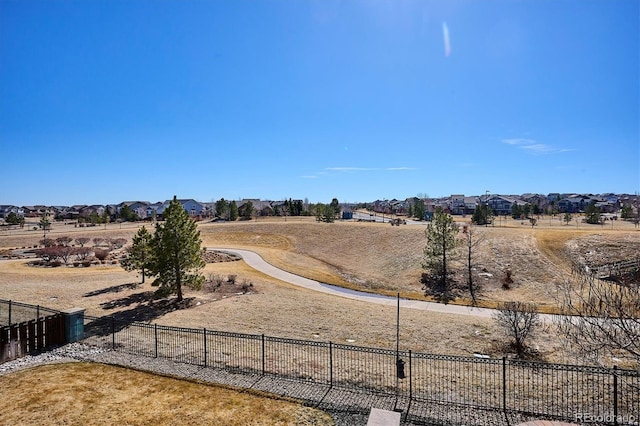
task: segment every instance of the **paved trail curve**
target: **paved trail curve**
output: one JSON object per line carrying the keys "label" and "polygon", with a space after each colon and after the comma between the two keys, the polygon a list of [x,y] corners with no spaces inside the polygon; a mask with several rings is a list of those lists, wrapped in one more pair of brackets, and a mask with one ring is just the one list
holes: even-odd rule
{"label": "paved trail curve", "polygon": [[[376,304],[393,306],[397,306],[397,298],[388,296],[357,291],[327,284],[299,276],[278,268],[265,261],[260,255],[252,251],[241,249],[219,248],[207,248],[211,250],[225,252],[239,255],[251,267],[265,274],[277,279],[297,286],[332,295]],[[473,307],[404,299],[400,299],[400,307],[434,312],[483,317],[492,317],[493,309]]]}

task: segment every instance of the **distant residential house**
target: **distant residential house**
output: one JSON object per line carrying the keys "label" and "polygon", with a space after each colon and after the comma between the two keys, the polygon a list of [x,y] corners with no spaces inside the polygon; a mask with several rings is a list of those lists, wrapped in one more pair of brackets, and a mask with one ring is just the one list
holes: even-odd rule
{"label": "distant residential house", "polygon": [[205,202],[201,203],[203,206],[203,217],[214,217],[216,209],[215,208],[215,202]]}
{"label": "distant residential house", "polygon": [[153,218],[159,216],[161,212],[158,211],[165,209],[163,208],[164,204],[161,202],[155,202],[157,203],[149,204],[147,207],[146,218]]}
{"label": "distant residential house", "polygon": [[548,202],[550,203],[554,203],[564,198],[560,193],[549,193],[546,197]]}
{"label": "distant residential house", "polygon": [[261,208],[258,209],[259,216],[273,216],[275,213],[274,209],[271,205],[270,203],[268,204],[263,204]]}
{"label": "distant residential house", "polygon": [[465,201],[464,203],[465,196],[462,194],[456,194],[450,196],[449,203],[449,210],[451,214],[456,215],[460,215],[464,214],[465,206]]}
{"label": "distant residential house", "polygon": [[54,209],[43,205],[37,205],[33,206],[23,206],[22,208],[25,217],[40,217],[44,215],[53,216],[54,214]]}
{"label": "distant residential house", "polygon": [[16,206],[12,205],[0,205],[0,218],[6,218],[9,213],[14,213],[19,216],[23,217],[25,216],[24,209],[21,207]]}
{"label": "distant residential house", "polygon": [[394,199],[389,202],[392,214],[396,214],[401,215],[407,214],[409,206],[409,202],[406,200],[400,200]]}
{"label": "distant residential house", "polygon": [[[238,206],[238,209],[242,209],[240,208],[249,202],[251,202],[253,209],[254,213],[260,214],[261,210],[266,206],[264,205],[269,205],[269,202],[265,202],[258,199],[242,199],[241,201],[237,202]],[[294,202],[298,200],[296,200],[291,201]]]}
{"label": "distant residential house", "polygon": [[498,195],[493,195],[488,198],[487,203],[490,208],[496,216],[510,215],[514,204],[525,204],[523,201],[517,202],[520,201],[514,198]]}
{"label": "distant residential house", "polygon": [[[617,195],[612,193],[608,193],[606,194],[602,194],[600,197],[603,201],[607,203],[606,209],[609,210],[613,209],[615,211],[619,210],[621,207],[620,197]],[[608,213],[612,213],[612,211],[607,211]]]}
{"label": "distant residential house", "polygon": [[25,217],[36,217],[40,215],[36,206],[22,206],[22,208]]}
{"label": "distant residential house", "polygon": [[118,214],[122,208],[126,205],[133,213],[137,214],[140,219],[144,219],[147,218],[148,207],[150,203],[147,201],[127,201],[120,203],[117,207]]}
{"label": "distant residential house", "polygon": [[640,206],[640,195],[636,195],[624,194],[619,197],[619,201],[620,207],[625,206],[629,206],[633,208]]}
{"label": "distant residential house", "polygon": [[573,195],[564,198],[557,202],[558,211],[561,213],[572,213],[583,212],[588,205],[594,200],[590,196],[582,195]]}
{"label": "distant residential house", "polygon": [[617,203],[613,203],[609,201],[600,201],[595,203],[595,205],[599,210],[602,213],[615,213],[618,211],[618,207]]}
{"label": "distant residential house", "polygon": [[547,196],[539,194],[525,194],[520,198],[532,206],[537,206],[540,212],[544,211],[549,203]]}
{"label": "distant residential house", "polygon": [[55,216],[55,220],[76,220],[79,215],[79,211],[75,209],[71,206],[54,206]]}
{"label": "distant residential house", "polygon": [[78,211],[74,210],[71,206],[52,206],[56,220],[74,220],[78,218]]}
{"label": "distant residential house", "polygon": [[465,215],[474,213],[476,208],[478,204],[478,197],[474,196],[467,196],[469,197],[464,197],[464,213]]}
{"label": "distant residential house", "polygon": [[52,211],[53,209],[54,214],[57,214],[64,211],[68,210],[69,208],[68,206],[58,205],[54,205],[56,206],[51,206]]}
{"label": "distant residential house", "polygon": [[373,202],[373,210],[378,213],[391,214],[392,212],[391,205],[389,201],[387,200],[377,200]]}
{"label": "distant residential house", "polygon": [[[177,201],[181,204],[183,208],[192,218],[201,217],[203,212],[204,208],[203,204],[196,201],[192,199],[178,199]],[[167,200],[155,210],[158,215],[161,216],[172,200]]]}
{"label": "distant residential house", "polygon": [[192,217],[200,216],[202,214],[204,207],[202,204],[192,199],[185,200],[178,200],[182,205],[185,211]]}
{"label": "distant residential house", "polygon": [[91,205],[89,206],[84,206],[79,210],[79,214],[81,217],[88,218],[94,214],[98,216],[102,216],[106,209],[104,205]]}

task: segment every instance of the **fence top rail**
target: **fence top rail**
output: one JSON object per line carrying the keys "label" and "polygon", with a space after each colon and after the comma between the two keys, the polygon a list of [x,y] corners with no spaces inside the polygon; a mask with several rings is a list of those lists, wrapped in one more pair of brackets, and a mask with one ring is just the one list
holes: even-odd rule
{"label": "fence top rail", "polygon": [[0,303],[19,307],[30,308],[35,310],[39,309],[40,311],[44,311],[52,313],[60,313],[61,311],[41,306],[37,305],[33,305],[15,301],[10,300],[0,299]]}
{"label": "fence top rail", "polygon": [[612,371],[628,371],[631,373],[638,373],[633,370],[614,369],[601,366],[595,366],[571,364],[562,364],[548,363],[537,361],[532,361],[509,358],[505,360],[510,366],[526,368],[534,371],[539,370],[575,371],[586,372],[594,374],[601,374],[608,375],[612,374]]}
{"label": "fence top rail", "polygon": [[[614,373],[619,376],[630,377],[640,377],[640,370],[583,365],[560,364],[504,358],[479,358],[459,355],[444,355],[405,351],[396,351],[392,349],[388,349],[324,342],[293,339],[270,336],[213,330],[209,330],[205,328],[185,328],[126,321],[116,319],[112,316],[95,317],[85,315],[85,321],[107,321],[134,327],[149,328],[159,327],[163,330],[188,332],[193,333],[206,333],[206,335],[259,340],[265,339],[274,342],[322,347],[331,347],[337,350],[346,350],[359,352],[408,357],[409,353],[413,359],[425,359],[492,364],[506,362],[513,366],[519,366],[542,370],[550,370],[577,371],[604,374],[610,374]],[[47,311],[53,314],[61,313],[61,311],[34,305],[2,299],[0,299],[0,304],[11,304],[17,306],[33,308],[38,308],[42,311]]]}
{"label": "fence top rail", "polygon": [[0,326],[0,330],[19,328],[29,324],[42,323],[55,319],[59,317],[60,313],[56,313],[46,316],[42,316],[36,319],[36,318],[20,322],[21,323],[15,323],[3,326]]}
{"label": "fence top rail", "polygon": [[264,337],[262,335],[250,334],[222,331],[212,330],[206,329],[206,334],[212,336],[229,337],[236,338],[240,338],[252,340],[260,340]]}
{"label": "fence top rail", "polygon": [[503,363],[502,358],[484,358],[472,357],[460,355],[444,355],[440,354],[418,353],[414,353],[412,352],[411,356],[415,359],[424,359],[444,361],[465,362],[469,363],[498,364]]}
{"label": "fence top rail", "polygon": [[201,334],[203,333],[203,329],[190,328],[182,327],[170,326],[162,325],[154,323],[155,324],[150,324],[151,326],[156,327],[157,327],[158,331],[171,331],[192,334]]}
{"label": "fence top rail", "polygon": [[264,335],[265,341],[277,343],[291,344],[303,346],[329,347],[330,343],[329,342],[321,341],[316,341],[304,340],[288,338],[267,336]]}
{"label": "fence top rail", "polygon": [[386,355],[395,356],[399,354],[407,354],[402,351],[398,352],[392,349],[388,349],[369,347],[350,345],[333,343],[332,345],[334,349],[339,350],[346,350],[350,351],[370,353]]}

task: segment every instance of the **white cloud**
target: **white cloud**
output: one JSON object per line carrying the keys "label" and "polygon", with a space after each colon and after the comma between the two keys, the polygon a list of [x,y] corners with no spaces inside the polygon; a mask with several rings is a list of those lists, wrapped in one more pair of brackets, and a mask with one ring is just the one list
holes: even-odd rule
{"label": "white cloud", "polygon": [[411,167],[398,167],[376,168],[350,167],[329,167],[324,170],[333,171],[342,171],[349,172],[356,171],[354,172],[365,171],[393,171],[414,170],[418,169]]}
{"label": "white cloud", "polygon": [[308,179],[317,179],[317,176],[313,175],[305,175],[300,177],[303,177],[301,178]]}
{"label": "white cloud", "polygon": [[502,139],[501,142],[508,145],[516,146],[532,155],[538,155],[554,153],[568,152],[575,151],[575,149],[563,148],[558,148],[551,145],[540,143],[536,141],[531,139],[521,138],[510,138],[506,139]]}
{"label": "white cloud", "polygon": [[374,169],[369,168],[351,167],[329,167],[324,170],[337,171],[365,171],[376,170]]}
{"label": "white cloud", "polygon": [[523,145],[521,148],[530,152],[537,153],[544,153],[557,151],[557,149],[545,144],[532,144],[530,145]]}
{"label": "white cloud", "polygon": [[513,145],[527,145],[534,144],[537,142],[535,141],[530,139],[522,138],[511,138],[509,139],[503,139],[502,142],[506,144]]}

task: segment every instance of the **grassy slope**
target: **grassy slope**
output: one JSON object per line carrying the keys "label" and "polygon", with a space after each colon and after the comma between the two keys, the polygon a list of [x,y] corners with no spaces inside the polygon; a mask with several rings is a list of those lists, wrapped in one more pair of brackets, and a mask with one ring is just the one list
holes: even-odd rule
{"label": "grassy slope", "polygon": [[3,411],[1,424],[14,425],[95,425],[116,424],[139,425],[247,425],[330,425],[334,423],[326,413],[291,402],[263,397],[233,390],[100,364],[71,363],[42,366],[0,377],[0,389],[5,407],[14,407]]}
{"label": "grassy slope", "polygon": [[[204,224],[200,227],[204,244],[208,246],[244,247],[258,251],[270,262],[311,278],[368,289],[380,289],[420,295],[419,277],[422,248],[424,244],[424,227],[407,225],[398,227],[379,224],[347,223],[324,224],[306,221],[280,220],[244,223]],[[251,269],[243,262],[208,264],[204,274],[237,274],[239,279],[253,282],[255,294],[222,299],[217,293],[188,292],[187,296],[197,298],[201,303],[197,308],[172,312],[150,320],[166,324],[327,341],[341,342],[354,339],[356,344],[380,347],[395,347],[395,309],[356,302],[299,289],[267,277]],[[578,241],[594,244],[603,239],[612,242],[620,240],[631,246],[640,242],[640,233],[629,229],[608,230],[597,227],[576,231],[574,227],[540,225],[536,230],[516,222],[502,222],[503,226],[483,228],[487,240],[478,253],[477,263],[494,276],[484,279],[486,300],[493,301],[510,299],[531,300],[552,305],[555,286],[567,271],[572,257],[566,250],[567,244]],[[134,289],[120,287],[138,280],[134,273],[127,273],[118,267],[65,268],[45,269],[25,267],[23,260],[0,261],[0,297],[61,309],[77,306],[85,307],[89,315],[106,315],[119,310],[130,311],[134,316],[145,304],[144,293],[154,289],[148,285]],[[403,310],[401,339],[403,347],[418,351],[469,355],[474,352],[490,352],[494,342],[501,339],[492,320]],[[563,361],[566,357],[548,329],[540,334],[538,342],[548,359]],[[0,247],[15,247],[36,243],[41,236],[25,233],[32,241],[25,240],[25,236],[0,236]],[[500,280],[504,268],[511,268],[516,282],[512,290],[502,291]],[[54,230],[53,236],[65,233],[106,234],[105,230],[77,230]],[[110,230],[120,235],[133,235],[137,228],[124,226]],[[614,243],[606,246],[612,254]]]}

